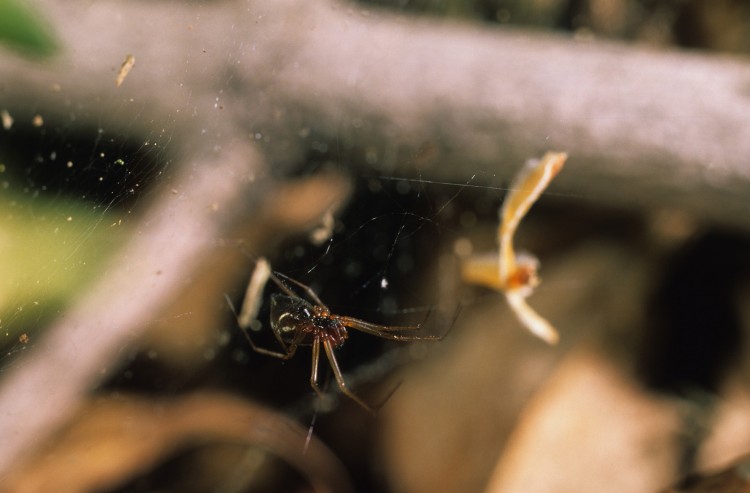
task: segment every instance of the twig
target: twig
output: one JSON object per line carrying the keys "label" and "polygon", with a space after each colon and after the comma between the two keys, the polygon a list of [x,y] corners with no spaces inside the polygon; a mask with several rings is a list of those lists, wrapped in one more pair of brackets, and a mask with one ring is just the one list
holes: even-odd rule
{"label": "twig", "polygon": [[[184,397],[156,400],[124,395],[109,395],[83,401],[81,409],[64,429],[39,455],[34,457],[3,480],[3,491],[48,491],[64,484],[68,491],[89,491],[110,490],[135,474],[156,466],[178,451],[207,444],[243,444],[256,451],[273,454],[284,460],[302,474],[317,493],[346,493],[353,490],[346,472],[337,457],[316,437],[308,437],[305,428],[288,418],[251,402],[219,393],[195,393]],[[60,461],[61,457],[87,464],[87,468],[71,468],[70,461]],[[236,475],[246,480],[247,471]]]}
{"label": "twig", "polygon": [[[2,93],[11,112],[28,111],[29,103],[66,117],[77,106],[76,118],[131,130],[134,123],[153,133],[200,126],[219,146],[223,138],[206,119],[218,115],[231,127],[256,136],[277,168],[292,164],[315,142],[336,142],[338,154],[372,164],[383,172],[406,174],[415,160],[431,178],[463,182],[479,170],[495,184],[510,177],[516,164],[549,148],[567,149],[576,165],[558,183],[558,191],[598,203],[645,209],[657,206],[684,208],[706,218],[750,228],[745,201],[750,191],[750,169],[746,165],[750,144],[743,130],[750,127],[746,60],[692,53],[636,48],[611,43],[577,41],[571,38],[399,17],[357,6],[326,0],[302,3],[290,0],[227,1],[203,6],[105,1],[96,3],[38,0],[58,28],[69,54],[47,67],[2,56]],[[126,52],[138,57],[138,68],[119,89],[110,82]],[[432,149],[425,157],[418,151]]]}

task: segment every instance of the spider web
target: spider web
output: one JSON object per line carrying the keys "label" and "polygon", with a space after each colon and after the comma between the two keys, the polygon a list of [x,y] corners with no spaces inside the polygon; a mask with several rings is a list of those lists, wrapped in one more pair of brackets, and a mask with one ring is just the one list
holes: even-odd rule
{"label": "spider web", "polygon": [[[337,215],[331,238],[317,247],[306,237],[292,238],[275,251],[271,260],[274,269],[310,287],[333,312],[384,325],[411,325],[424,323],[424,333],[439,334],[449,330],[458,306],[486,297],[499,298],[497,294],[488,293],[461,300],[446,294],[454,292],[451,284],[457,282],[455,265],[456,249],[466,248],[466,234],[481,224],[492,243],[497,226],[497,209],[506,191],[504,187],[476,184],[489,179],[473,177],[463,183],[438,182],[433,180],[372,174],[366,171],[349,171],[355,183],[355,190],[348,206]],[[380,382],[397,368],[415,357],[423,357],[428,349],[421,344],[414,345],[385,341],[350,329],[350,337],[337,353],[337,358],[346,374],[345,380],[354,390],[364,384]],[[285,363],[296,376],[296,384],[283,380],[282,387],[297,389],[289,393],[309,396],[309,349],[301,348],[293,360]],[[264,374],[271,372],[275,381],[279,380],[278,361],[264,362],[240,342],[239,350],[233,355],[236,361],[249,367],[249,373]],[[252,327],[252,336],[256,343],[266,348],[279,349],[270,329],[267,301]],[[306,414],[317,408],[308,397],[288,403],[293,414]],[[322,355],[320,383],[327,382],[332,387],[327,363]],[[322,166],[314,162],[300,172],[304,175],[315,173]],[[442,261],[444,273],[453,272],[443,278],[434,270]],[[269,282],[264,298],[277,291]]]}
{"label": "spider web", "polygon": [[0,363],[6,368],[14,356],[35,344],[42,329],[54,318],[61,315],[77,294],[99,275],[109,256],[119,248],[131,232],[135,211],[167,172],[172,158],[168,150],[169,134],[139,135],[137,121],[112,129],[102,124],[94,126],[78,123],[75,111],[63,118],[45,115],[43,111],[30,111],[35,116],[29,121],[28,114],[3,111],[9,117],[0,133],[0,268],[4,275],[0,285]]}

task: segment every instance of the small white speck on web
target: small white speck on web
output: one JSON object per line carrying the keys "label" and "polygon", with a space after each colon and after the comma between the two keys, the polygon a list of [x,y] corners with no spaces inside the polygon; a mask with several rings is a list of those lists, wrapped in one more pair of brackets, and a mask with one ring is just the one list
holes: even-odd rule
{"label": "small white speck on web", "polygon": [[387,278],[383,277],[380,282],[380,287],[383,289],[387,289],[389,284]]}

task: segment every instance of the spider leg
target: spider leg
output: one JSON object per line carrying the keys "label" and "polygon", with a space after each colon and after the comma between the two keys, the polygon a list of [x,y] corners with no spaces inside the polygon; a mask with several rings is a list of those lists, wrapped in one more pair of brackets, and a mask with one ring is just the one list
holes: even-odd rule
{"label": "spider leg", "polygon": [[[316,304],[327,309],[328,307],[324,304],[313,290],[308,286],[279,272],[280,273],[276,273],[278,276],[296,285],[305,292],[310,299]],[[291,292],[291,290],[278,280],[275,280],[278,285],[286,292],[292,296],[298,297],[295,293]]]}
{"label": "spider leg", "polygon": [[234,306],[229,296],[225,294],[225,298],[232,312],[237,320],[237,323],[242,333],[245,337],[251,347],[255,352],[280,359],[287,360],[293,357],[296,351],[297,345],[287,346],[285,345],[282,340],[278,339],[284,351],[283,352],[275,351],[257,346],[249,335],[246,325],[245,327],[241,324]]}
{"label": "spider leg", "polygon": [[347,327],[367,333],[381,338],[399,341],[442,340],[447,334],[447,332],[441,335],[425,335],[397,334],[393,331],[418,329],[422,326],[384,326],[371,323],[351,317],[337,316],[335,318]]}
{"label": "spider leg", "polygon": [[271,272],[268,277],[279,287],[279,289],[283,292],[288,296],[293,297],[298,299],[299,295],[290,289],[278,276],[281,276],[285,278],[287,277],[283,275],[284,274]]}
{"label": "spider leg", "polygon": [[418,330],[423,327],[421,324],[408,326],[389,326],[372,323],[352,317],[341,315],[333,315],[335,319],[340,321],[347,326],[361,330],[360,327],[364,327],[372,331],[383,332],[394,332],[403,331]]}
{"label": "spider leg", "polygon": [[287,348],[287,352],[281,352],[275,351],[260,347],[255,345],[252,340],[249,336],[246,331],[242,331],[245,335],[253,350],[261,354],[273,357],[284,360],[288,360],[292,358],[296,352],[297,346],[290,346]]}
{"label": "spider leg", "polygon": [[347,327],[367,333],[381,338],[399,341],[435,340],[441,340],[444,336],[430,335],[397,334],[392,331],[396,330],[404,330],[404,329],[379,325],[348,317],[343,317],[337,316],[337,319]]}
{"label": "spider leg", "polygon": [[333,316],[344,322],[350,321],[380,332],[393,332],[417,330],[422,328],[432,313],[432,309],[429,309],[421,323],[414,325],[403,326],[389,325],[384,325],[376,324],[352,317],[337,315]]}
{"label": "spider leg", "polygon": [[323,340],[323,345],[328,359],[332,369],[339,388],[341,392],[354,401],[367,411],[374,415],[376,414],[376,411],[364,402],[364,401],[351,391],[347,387],[341,371],[337,362],[333,349],[332,343],[328,340]]}
{"label": "spider leg", "polygon": [[320,346],[320,338],[315,338],[313,342],[312,349],[312,363],[310,380],[310,384],[313,389],[320,398],[324,398],[324,394],[321,390],[318,385],[318,370],[319,366]]}
{"label": "spider leg", "polygon": [[456,322],[461,311],[460,303],[457,307],[450,326],[442,335],[424,335],[396,334],[392,332],[404,330],[412,330],[422,328],[422,324],[415,326],[387,326],[375,324],[351,317],[341,316],[335,315],[334,317],[344,325],[349,328],[357,330],[379,337],[392,340],[401,341],[435,340],[439,341],[444,339],[452,329]]}

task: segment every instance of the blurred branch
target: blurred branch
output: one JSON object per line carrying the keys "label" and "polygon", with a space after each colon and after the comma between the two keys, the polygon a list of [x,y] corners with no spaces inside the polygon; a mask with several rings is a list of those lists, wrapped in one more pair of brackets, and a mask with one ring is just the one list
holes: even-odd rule
{"label": "blurred branch", "polygon": [[[313,435],[308,439],[306,429],[288,418],[247,401],[220,394],[194,394],[179,399],[155,401],[127,396],[108,396],[84,403],[72,421],[53,439],[53,443],[2,480],[4,491],[45,492],[65,484],[65,491],[96,491],[111,490],[138,473],[143,473],[182,449],[212,444],[240,444],[274,454],[296,468],[318,493],[352,492],[346,472],[334,454]],[[85,468],[71,467],[71,463],[86,464]]]}
{"label": "blurred branch", "polygon": [[[364,159],[385,172],[406,173],[419,149],[434,148],[422,169],[444,179],[464,181],[478,170],[501,181],[525,159],[551,148],[569,151],[571,169],[556,184],[558,191],[584,196],[587,200],[636,208],[663,206],[683,208],[714,220],[750,227],[745,210],[750,178],[746,160],[750,147],[743,130],[750,127],[748,61],[694,53],[661,51],[522,32],[399,17],[323,0],[304,4],[287,1],[227,2],[198,7],[192,4],[97,2],[47,2],[42,10],[56,20],[69,54],[51,65],[39,66],[4,56],[2,92],[9,106],[33,100],[47,111],[68,115],[73,107],[78,122],[87,118],[109,128],[143,124],[152,135],[164,130],[178,138],[181,130],[222,143],[229,128],[255,136],[277,166],[291,165],[317,141],[338,142],[338,152]],[[115,73],[126,53],[135,54],[137,63],[121,88],[114,88]]]}
{"label": "blurred branch", "polygon": [[[39,66],[3,56],[2,93],[9,106],[33,100],[46,110],[68,115],[72,106],[79,121],[89,118],[109,127],[137,124],[151,127],[150,132],[203,129],[202,140],[224,141],[223,131],[230,127],[257,136],[277,165],[293,163],[317,139],[336,139],[342,152],[359,153],[383,171],[405,173],[402,165],[427,144],[437,148],[424,169],[445,179],[464,181],[477,170],[507,178],[519,162],[552,147],[570,152],[570,170],[556,185],[561,192],[582,195],[591,201],[640,208],[659,206],[682,207],[704,217],[749,227],[745,206],[750,184],[750,169],[745,165],[750,146],[743,129],[750,128],[750,64],[743,59],[635,48],[601,42],[580,42],[567,38],[392,16],[323,0],[303,5],[289,1],[226,2],[199,7],[192,4],[97,2],[47,2],[42,10],[56,21],[69,53],[52,65]],[[120,89],[114,88],[115,73],[126,53],[133,53],[139,61]]]}
{"label": "blurred branch", "polygon": [[[0,396],[1,471],[16,455],[70,413],[78,397],[116,364],[116,355],[190,275],[205,250],[248,202],[261,193],[266,160],[282,175],[322,142],[335,142],[342,157],[358,158],[389,174],[429,173],[431,178],[463,182],[479,170],[496,184],[509,177],[521,161],[550,147],[570,153],[569,171],[555,184],[556,190],[595,202],[641,209],[663,206],[682,208],[706,218],[750,228],[746,207],[750,186],[749,154],[748,62],[704,55],[656,51],[427,20],[408,19],[323,0],[301,4],[291,0],[195,3],[69,2],[39,0],[36,6],[55,22],[66,54],[43,65],[0,52],[0,104],[18,121],[43,111],[44,121],[93,126],[149,138],[166,149],[173,160],[173,176],[165,179],[163,192],[144,213],[139,231],[97,286],[53,327],[47,339],[5,376]],[[118,68],[128,52],[138,60],[120,87],[114,86]]]}

